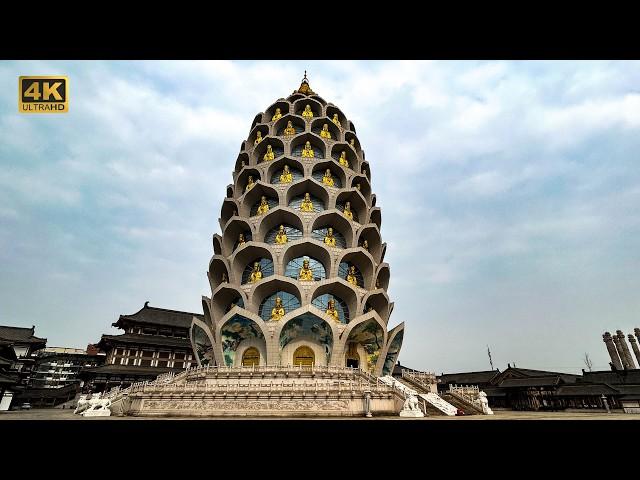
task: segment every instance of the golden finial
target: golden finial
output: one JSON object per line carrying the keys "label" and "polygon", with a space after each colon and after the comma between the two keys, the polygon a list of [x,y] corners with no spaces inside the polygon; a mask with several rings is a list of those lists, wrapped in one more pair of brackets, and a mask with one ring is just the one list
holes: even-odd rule
{"label": "golden finial", "polygon": [[307,73],[305,69],[304,73],[304,76],[301,82],[301,84],[298,90],[294,90],[293,94],[297,93],[301,93],[307,95],[312,95],[316,93],[312,91],[307,78]]}

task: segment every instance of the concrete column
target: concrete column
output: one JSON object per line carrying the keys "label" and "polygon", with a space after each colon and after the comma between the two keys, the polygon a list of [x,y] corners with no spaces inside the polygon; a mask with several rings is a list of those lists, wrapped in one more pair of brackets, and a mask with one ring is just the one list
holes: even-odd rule
{"label": "concrete column", "polygon": [[622,371],[622,364],[611,335],[610,332],[605,332],[603,335],[603,340],[605,343],[612,362],[615,368]]}
{"label": "concrete column", "polygon": [[621,330],[617,330],[616,332],[619,339],[622,350],[622,354],[626,360],[627,368],[632,369],[636,368],[634,360],[632,355],[627,344],[626,339],[624,334]]}
{"label": "concrete column", "polygon": [[639,366],[640,364],[640,349],[637,342],[635,337],[631,334],[629,334],[628,337],[630,343],[635,356],[638,363]]}
{"label": "concrete column", "polygon": [[617,352],[623,368],[628,369],[629,368],[628,363],[628,361],[624,354],[620,340],[616,333],[612,337]]}

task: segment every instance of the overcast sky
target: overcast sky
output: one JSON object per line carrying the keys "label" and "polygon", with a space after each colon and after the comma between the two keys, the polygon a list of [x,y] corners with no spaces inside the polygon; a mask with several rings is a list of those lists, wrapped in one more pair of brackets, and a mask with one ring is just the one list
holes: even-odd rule
{"label": "overcast sky", "polygon": [[[371,168],[373,190],[382,209],[382,233],[391,270],[390,295],[395,307],[389,326],[407,322],[400,362],[411,367],[439,373],[489,369],[487,345],[491,348],[494,366],[503,370],[510,361],[519,367],[579,372],[587,351],[598,369],[607,369],[609,360],[601,335],[605,330],[631,332],[640,322],[640,62],[343,62],[193,62],[76,62],[28,61],[0,63],[0,324],[31,327],[52,346],[84,347],[106,333],[119,333],[111,324],[122,314],[135,313],[147,299],[151,305],[201,313],[200,295],[210,295],[206,274],[221,207],[240,146],[256,114],[297,88],[306,68],[312,88],[326,100],[339,106],[354,124]],[[60,115],[25,115],[18,113],[16,89],[19,75],[67,74],[70,82],[70,113]]]}

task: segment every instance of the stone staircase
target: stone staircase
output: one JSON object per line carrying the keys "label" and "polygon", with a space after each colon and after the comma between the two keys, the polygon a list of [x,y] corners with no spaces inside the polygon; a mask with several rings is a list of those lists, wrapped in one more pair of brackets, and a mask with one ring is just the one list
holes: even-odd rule
{"label": "stone staircase", "polygon": [[380,380],[391,383],[396,382],[400,384],[401,388],[404,392],[416,395],[420,400],[421,408],[426,416],[455,416],[457,408],[451,405],[445,400],[440,397],[437,393],[432,392],[429,385],[419,381],[413,381],[406,376],[400,377],[381,377]]}

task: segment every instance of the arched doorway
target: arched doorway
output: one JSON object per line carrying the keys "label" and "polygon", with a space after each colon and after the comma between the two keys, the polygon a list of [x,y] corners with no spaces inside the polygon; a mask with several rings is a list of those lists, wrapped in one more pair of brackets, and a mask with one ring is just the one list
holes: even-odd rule
{"label": "arched doorway", "polygon": [[301,346],[296,349],[294,353],[293,359],[293,363],[295,366],[300,365],[303,367],[311,367],[315,362],[315,356],[313,351],[310,347],[306,346]]}
{"label": "arched doorway", "polygon": [[360,357],[357,351],[357,344],[353,343],[349,343],[346,358],[346,366],[353,368],[359,368],[360,362]]}
{"label": "arched doorway", "polygon": [[256,347],[251,347],[246,349],[242,356],[242,366],[258,366],[260,362],[260,354]]}

